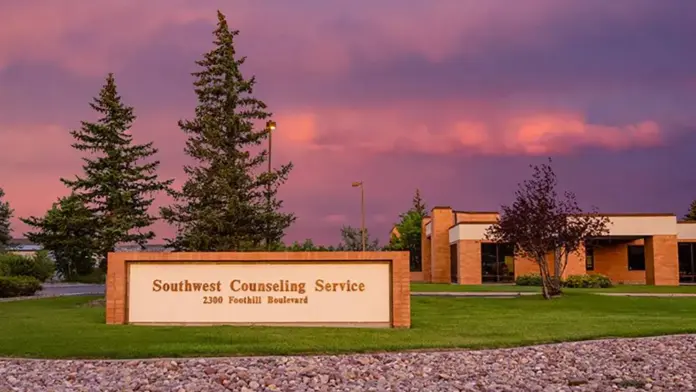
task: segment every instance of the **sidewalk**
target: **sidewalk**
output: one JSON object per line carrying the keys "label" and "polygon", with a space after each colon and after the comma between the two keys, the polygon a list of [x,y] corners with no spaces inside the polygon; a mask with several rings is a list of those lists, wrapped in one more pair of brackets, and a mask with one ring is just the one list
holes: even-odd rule
{"label": "sidewalk", "polygon": [[514,298],[522,296],[539,295],[542,293],[532,292],[411,292],[411,296],[422,296],[445,297],[466,297],[489,298]]}
{"label": "sidewalk", "polygon": [[[411,292],[411,296],[454,297],[459,297],[464,298],[468,297],[475,298],[515,298],[523,296],[537,295],[541,295],[541,293],[535,292]],[[696,293],[627,293],[591,292],[587,294],[590,294],[608,296],[620,296],[643,297],[696,297]]]}

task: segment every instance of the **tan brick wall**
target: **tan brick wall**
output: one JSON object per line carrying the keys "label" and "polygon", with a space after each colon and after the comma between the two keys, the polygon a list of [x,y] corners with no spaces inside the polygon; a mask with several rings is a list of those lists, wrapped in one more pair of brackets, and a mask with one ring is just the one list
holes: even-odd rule
{"label": "tan brick wall", "polygon": [[410,274],[410,281],[413,282],[425,282],[424,273],[425,272],[419,271],[411,271]]}
{"label": "tan brick wall", "polygon": [[563,278],[573,275],[583,275],[587,273],[586,268],[586,264],[585,249],[583,245],[577,251],[570,254],[568,258],[568,262],[566,266],[563,274]]}
{"label": "tan brick wall", "polygon": [[522,275],[533,274],[538,274],[540,273],[538,264],[534,260],[517,256],[515,256],[514,260],[515,272],[515,278]]}
{"label": "tan brick wall", "polygon": [[371,260],[378,261],[390,260],[392,267],[392,327],[399,328],[410,328],[411,322],[410,299],[410,281],[409,252],[403,252],[228,252],[179,252],[171,253],[149,252],[120,252],[108,254],[108,270],[106,282],[106,324],[127,324],[127,262],[132,261],[156,261],[160,262],[205,261],[215,261],[254,262],[271,260],[275,261],[318,262],[316,263],[342,261],[346,262]]}
{"label": "tan brick wall", "polygon": [[[610,278],[614,283],[637,284],[646,284],[646,276],[645,271],[632,271],[628,269],[628,252],[627,247],[630,245],[644,245],[643,239],[633,241],[614,244],[610,245],[604,244],[595,247],[594,252],[594,270],[587,273],[603,274]],[[647,249],[646,251],[646,265],[647,263]]]}
{"label": "tan brick wall", "polygon": [[649,237],[645,238],[646,278],[647,284],[654,285],[679,285],[679,277],[678,256],[677,239],[675,235],[670,236],[662,235]]}
{"label": "tan brick wall", "polygon": [[431,281],[435,283],[451,283],[449,239],[449,228],[453,225],[454,219],[454,215],[452,210],[448,208],[440,208],[436,207],[432,211],[431,215],[432,221],[431,248]]}
{"label": "tan brick wall", "polygon": [[[563,273],[562,277],[566,278],[571,275],[581,275],[586,273],[585,264],[585,251],[583,247],[578,253],[571,253],[568,258],[568,262]],[[535,260],[516,256],[515,259],[515,278],[522,275],[533,274],[540,274],[539,266]],[[549,252],[546,257],[546,261],[549,267],[550,274],[553,274],[555,270],[554,258],[553,253]]]}
{"label": "tan brick wall", "polygon": [[421,254],[423,277],[424,281],[430,282],[432,278],[431,247],[431,238],[426,237],[426,231],[425,227],[431,220],[430,216],[423,219],[421,227]]}
{"label": "tan brick wall", "polygon": [[458,260],[458,283],[463,284],[482,284],[481,248],[481,241],[469,240],[464,240],[457,243]]}

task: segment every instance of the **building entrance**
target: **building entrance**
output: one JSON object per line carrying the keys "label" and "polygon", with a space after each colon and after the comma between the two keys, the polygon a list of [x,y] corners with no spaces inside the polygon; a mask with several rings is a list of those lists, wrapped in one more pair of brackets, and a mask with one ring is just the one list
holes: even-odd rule
{"label": "building entrance", "polygon": [[680,283],[696,283],[696,243],[691,243],[683,242],[678,244],[679,273],[679,279]]}
{"label": "building entrance", "polygon": [[482,283],[507,283],[514,282],[514,249],[511,244],[481,243],[481,250],[482,276]]}

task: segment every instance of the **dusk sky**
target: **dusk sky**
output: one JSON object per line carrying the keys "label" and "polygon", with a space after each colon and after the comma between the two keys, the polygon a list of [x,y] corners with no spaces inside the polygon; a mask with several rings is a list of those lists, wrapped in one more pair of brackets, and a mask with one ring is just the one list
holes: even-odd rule
{"label": "dusk sky", "polygon": [[[15,211],[14,237],[21,237],[26,228],[16,217],[42,214],[67,190],[58,179],[80,173],[80,155],[72,149],[70,132],[80,121],[97,119],[87,104],[98,93],[108,72],[114,72],[124,102],[135,107],[136,120],[133,132],[138,142],[154,141],[162,164],[160,175],[183,184],[184,136],[176,120],[191,117],[196,103],[190,73],[198,69],[193,62],[211,47],[217,8],[227,15],[231,28],[240,29],[236,49],[249,58],[241,71],[258,79],[256,96],[268,104],[278,125],[274,138],[274,163],[294,162],[295,167],[281,193],[286,209],[299,217],[285,239],[289,241],[313,238],[317,243],[336,244],[341,224],[360,226],[360,193],[350,182],[365,181],[367,228],[384,242],[399,213],[409,208],[414,189],[420,188],[428,206],[445,205],[461,210],[495,210],[512,200],[517,184],[530,176],[529,165],[552,157],[561,188],[574,191],[585,209],[593,205],[606,212],[671,212],[682,216],[696,195],[696,1],[587,0],[367,0],[337,1],[315,0],[99,0],[0,0],[0,184]],[[165,224],[154,225],[161,239],[173,233]],[[169,200],[159,196],[158,205]]]}

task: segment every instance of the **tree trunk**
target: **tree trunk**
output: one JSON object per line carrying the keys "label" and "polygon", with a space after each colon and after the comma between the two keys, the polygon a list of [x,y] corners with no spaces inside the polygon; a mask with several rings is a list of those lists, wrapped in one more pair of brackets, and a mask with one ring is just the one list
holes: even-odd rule
{"label": "tree trunk", "polygon": [[540,270],[541,281],[542,287],[542,294],[545,299],[551,299],[550,286],[551,286],[550,277],[550,273],[547,262],[545,257],[538,257],[537,260]]}
{"label": "tree trunk", "polygon": [[558,248],[554,250],[554,273],[551,282],[549,290],[552,297],[560,296],[562,293],[562,275],[565,268],[562,262],[563,256],[562,249]]}

